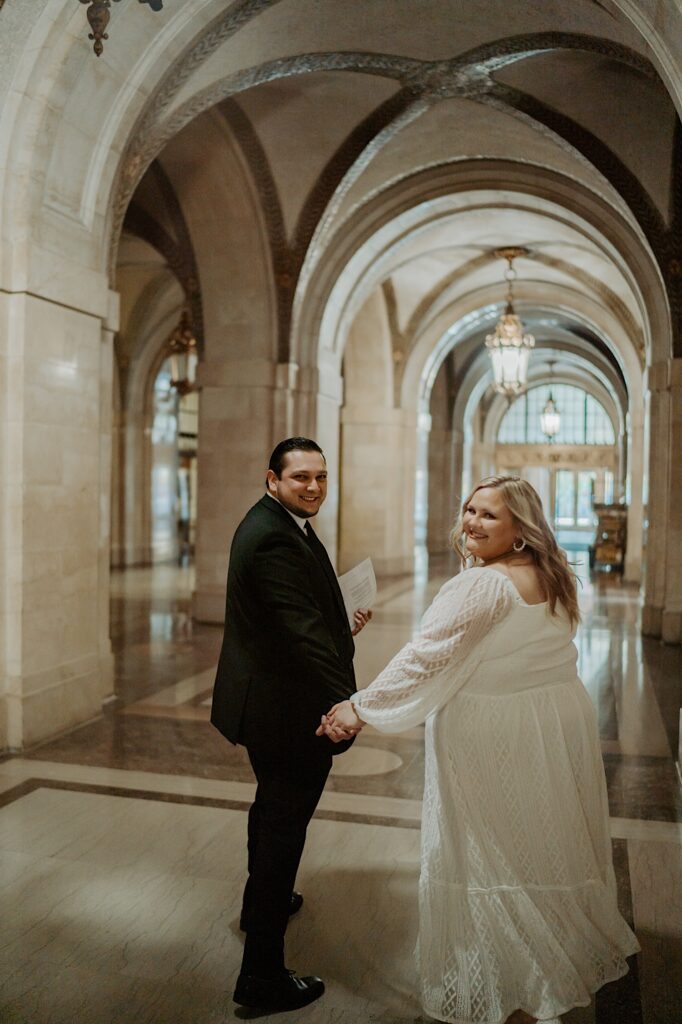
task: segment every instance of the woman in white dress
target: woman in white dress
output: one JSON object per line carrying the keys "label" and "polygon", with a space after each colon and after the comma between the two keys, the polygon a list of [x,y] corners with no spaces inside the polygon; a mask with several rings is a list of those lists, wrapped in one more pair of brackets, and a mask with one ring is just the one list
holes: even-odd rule
{"label": "woman in white dress", "polygon": [[627,972],[626,957],[639,950],[638,942],[618,911],[609,832],[606,788],[594,708],[576,672],[577,653],[573,640],[579,616],[574,576],[546,521],[538,495],[528,482],[510,476],[483,479],[464,504],[452,537],[465,565],[474,563],[444,585],[423,618],[418,636],[404,647],[368,687],[332,709],[318,730],[340,740],[368,723],[385,733],[399,732],[425,722],[425,789],[423,801],[419,951],[422,1005],[431,1017],[456,1024],[528,1024],[532,1021],[552,1022],[575,1006],[587,1005],[597,989]]}

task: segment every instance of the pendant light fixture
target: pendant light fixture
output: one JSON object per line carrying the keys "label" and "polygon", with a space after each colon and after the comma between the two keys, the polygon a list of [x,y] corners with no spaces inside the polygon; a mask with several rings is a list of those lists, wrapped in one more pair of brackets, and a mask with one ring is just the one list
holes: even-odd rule
{"label": "pendant light fixture", "polygon": [[512,399],[526,388],[529,357],[535,342],[533,335],[524,332],[523,324],[513,309],[513,283],[516,278],[516,273],[513,268],[514,259],[528,254],[528,250],[521,247],[508,247],[494,251],[494,257],[506,259],[508,266],[504,276],[508,286],[505,311],[498,321],[494,332],[486,337],[486,345],[490,354],[494,377],[494,389]]}
{"label": "pendant light fixture", "polygon": [[541,415],[541,428],[550,443],[553,443],[556,436],[559,431],[561,420],[559,410],[553,398],[551,384],[555,360],[551,359],[546,362],[548,362],[550,382],[550,388],[547,400],[543,408]]}
{"label": "pendant light fixture", "polygon": [[171,366],[171,386],[180,397],[199,389],[196,383],[196,373],[198,361],[198,351],[197,342],[187,310],[183,310],[178,324],[168,340],[168,350]]}

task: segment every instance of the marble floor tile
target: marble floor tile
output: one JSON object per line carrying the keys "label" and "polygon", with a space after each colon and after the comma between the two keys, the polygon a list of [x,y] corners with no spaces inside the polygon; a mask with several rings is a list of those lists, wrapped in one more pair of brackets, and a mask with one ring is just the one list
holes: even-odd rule
{"label": "marble floor tile", "polygon": [[640,977],[644,1013],[643,1024],[672,1024],[682,1019],[682,847],[672,844],[632,839],[628,843],[633,910],[636,931],[642,947]]}
{"label": "marble floor tile", "polygon": [[[244,811],[159,803],[87,793],[36,790],[0,810],[0,894],[3,904],[3,932],[0,947],[0,1020],[46,1024],[136,1024],[245,1019],[230,999],[241,953],[238,913],[243,882],[246,815]],[[307,895],[303,914],[292,920],[287,939],[288,961],[302,971],[318,971],[329,984],[325,998],[295,1017],[315,1024],[413,1022],[420,1020],[413,953],[417,928],[416,890],[419,865],[419,833],[411,829],[317,819],[313,821],[298,882]],[[616,1024],[596,1004],[565,1014],[564,1024]]]}
{"label": "marble floor tile", "polygon": [[642,840],[650,842],[658,842],[675,843],[682,847],[682,823],[676,822],[659,821],[611,817],[610,822],[611,834],[612,838]]}
{"label": "marble floor tile", "polygon": [[396,754],[386,750],[377,749],[373,747],[355,744],[344,756],[335,758],[333,764],[331,773],[333,777],[344,776],[363,776],[388,774],[399,769],[403,764],[402,759]]}
{"label": "marble floor tile", "polygon": [[[243,880],[246,815],[243,811],[149,803],[126,798],[58,791],[37,791],[0,810],[0,891],[4,909],[0,964],[0,1020],[38,1024],[172,1024],[188,1021],[235,1021],[251,1017],[230,1001],[242,948],[238,917]],[[298,881],[307,896],[303,913],[292,920],[287,937],[288,961],[299,970],[319,972],[328,985],[326,997],[297,1014],[294,1020],[314,1024],[413,1024],[421,1020],[413,953],[417,931],[418,831],[314,819]],[[612,1024],[587,1006],[564,1016],[564,1024]]]}
{"label": "marble floor tile", "polygon": [[[246,812],[140,801],[129,798],[39,790],[0,810],[0,874],[4,909],[0,969],[0,1011],[39,1024],[166,1021],[170,1024],[186,1018],[172,1015],[190,1009],[191,993],[200,1001],[205,1020],[237,1019],[230,998],[241,954],[238,914],[244,877]],[[391,1019],[414,1020],[418,1015],[413,953],[416,936],[416,888],[419,858],[419,833],[411,829],[315,820],[298,880],[306,893],[305,913],[291,924],[288,942],[289,962],[304,971],[317,970],[330,981],[328,995],[301,1018],[312,1021]]]}
{"label": "marble floor tile", "polygon": [[184,704],[208,690],[212,690],[215,674],[215,669],[211,668],[182,680],[157,692],[151,697],[138,702],[138,705],[151,704],[155,706],[175,706]]}
{"label": "marble floor tile", "polygon": [[[112,575],[112,622],[118,704],[101,719],[17,757],[0,760],[0,1023],[5,1024],[182,1024],[246,1019],[230,1000],[242,940],[236,925],[243,874],[245,812],[256,790],[245,752],[228,744],[208,723],[210,689],[223,631],[191,621],[192,570],[161,566]],[[606,767],[620,897],[640,932],[643,951],[627,981],[603,992],[592,1006],[571,1011],[562,1024],[679,1024],[681,912],[682,797],[672,751],[677,750],[682,683],[682,648],[665,647],[639,635],[637,591],[603,575],[584,583],[578,643],[582,676],[597,708]],[[422,1019],[414,995],[412,946],[416,932],[415,891],[423,778],[423,726],[396,737],[365,729],[349,753],[338,759],[313,823],[300,878],[306,892],[305,918],[292,920],[289,936],[291,966],[326,973],[330,989],[324,999],[299,1013],[275,1019],[324,1024],[414,1024]],[[358,637],[356,665],[360,686],[370,681],[414,631],[426,606],[450,571],[444,562],[432,564],[432,578],[417,585],[408,577],[381,581],[373,624]],[[368,911],[368,924],[357,911],[358,904]]]}

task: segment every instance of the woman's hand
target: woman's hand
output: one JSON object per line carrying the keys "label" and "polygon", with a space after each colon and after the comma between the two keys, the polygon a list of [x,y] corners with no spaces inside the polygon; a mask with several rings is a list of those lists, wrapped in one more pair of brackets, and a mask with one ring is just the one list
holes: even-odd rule
{"label": "woman's hand", "polygon": [[334,742],[340,742],[353,737],[361,730],[365,723],[360,718],[355,711],[350,700],[346,700],[335,705],[328,714],[322,716],[321,723],[316,732],[317,736],[326,735]]}

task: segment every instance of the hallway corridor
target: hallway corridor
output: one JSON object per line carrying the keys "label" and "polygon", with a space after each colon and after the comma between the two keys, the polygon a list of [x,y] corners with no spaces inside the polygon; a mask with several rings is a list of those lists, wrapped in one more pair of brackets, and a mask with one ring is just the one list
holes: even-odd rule
{"label": "hallway corridor", "polygon": [[[0,1021],[4,1024],[215,1024],[247,1017],[230,1001],[242,948],[237,916],[245,871],[246,812],[255,787],[244,751],[229,746],[208,723],[211,688],[222,629],[193,623],[190,614],[193,571],[164,565],[113,574],[112,631],[116,661],[116,700],[103,717],[22,755],[0,760],[0,886],[2,890],[2,952],[0,956]],[[612,838],[622,911],[636,930],[643,950],[628,976],[598,993],[596,1004],[566,1014],[563,1024],[678,1024],[682,1018],[682,796],[676,766],[682,675],[682,650],[640,636],[638,593],[614,575],[598,574],[594,582],[584,579],[581,595],[583,619],[578,636],[581,675],[597,707],[609,790]],[[398,736],[382,736],[367,727],[352,750],[337,762],[312,826],[299,878],[307,903],[288,931],[288,963],[302,973],[319,973],[328,985],[324,999],[296,1013],[277,1016],[300,1024],[405,1024],[421,1020],[414,975],[420,803],[423,768],[422,727]],[[445,578],[447,566],[419,588],[407,577],[381,580],[374,622],[357,640],[358,685],[368,682],[410,635],[424,608]]]}

